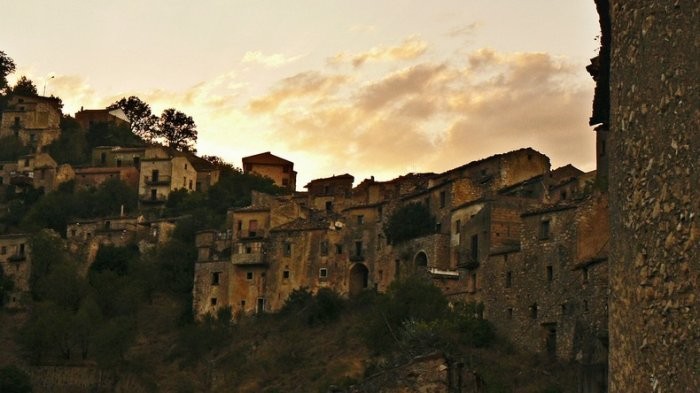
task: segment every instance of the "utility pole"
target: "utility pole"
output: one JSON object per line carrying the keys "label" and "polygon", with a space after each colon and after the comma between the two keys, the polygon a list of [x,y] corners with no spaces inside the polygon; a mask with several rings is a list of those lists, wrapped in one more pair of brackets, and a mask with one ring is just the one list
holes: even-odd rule
{"label": "utility pole", "polygon": [[49,77],[51,78],[46,79],[44,84],[42,96],[45,96],[46,90],[46,86],[49,79],[52,79],[56,77],[54,76]]}

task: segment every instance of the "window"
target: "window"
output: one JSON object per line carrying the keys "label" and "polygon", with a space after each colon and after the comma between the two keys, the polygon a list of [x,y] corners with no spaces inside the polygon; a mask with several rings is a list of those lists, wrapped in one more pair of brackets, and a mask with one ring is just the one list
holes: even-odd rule
{"label": "window", "polygon": [[218,286],[220,282],[220,272],[213,272],[212,275],[212,281],[211,285],[216,286]]}
{"label": "window", "polygon": [[189,189],[192,190],[193,188],[193,181],[191,180],[189,180]]}
{"label": "window", "polygon": [[363,242],[361,241],[355,241],[355,255],[358,256],[362,256],[363,254]]}
{"label": "window", "polygon": [[320,268],[319,271],[319,277],[322,278],[327,278],[328,274],[327,268]]}
{"label": "window", "polygon": [[6,246],[2,246],[1,248],[0,246],[0,255],[5,255],[7,252],[7,248]]}
{"label": "window", "polygon": [[439,221],[437,224],[436,222],[435,229],[436,233],[440,233],[441,231],[441,224]]}
{"label": "window", "polygon": [[133,165],[138,168],[140,165],[140,157],[136,156],[134,156],[133,159]]}
{"label": "window", "polygon": [[479,255],[478,245],[479,245],[478,239],[478,235],[474,234],[471,238],[471,256],[473,261],[478,261]]}
{"label": "window", "polygon": [[538,310],[538,306],[536,302],[529,307],[531,320],[532,319],[537,319]]}
{"label": "window", "polygon": [[589,272],[588,268],[584,267],[582,270],[582,280],[584,284],[589,282]]}
{"label": "window", "polygon": [[188,169],[188,165],[186,164],[184,164],[184,169],[187,170]]}
{"label": "window", "polygon": [[117,167],[121,167],[122,166],[122,162],[121,159],[117,159],[116,164]]}
{"label": "window", "polygon": [[217,298],[212,298],[210,299],[210,303],[212,306],[216,306],[218,301]]}
{"label": "window", "polygon": [[358,215],[356,216],[357,224],[360,225],[364,224],[364,215]]}
{"label": "window", "polygon": [[459,219],[455,221],[454,233],[459,234],[461,231],[461,219],[460,221]]}
{"label": "window", "polygon": [[245,300],[241,300],[240,303],[241,310],[242,309],[244,309],[246,305],[246,301]]}
{"label": "window", "polygon": [[247,272],[246,275],[246,279],[249,280],[253,280],[253,272]]}
{"label": "window", "polygon": [[1,186],[4,182],[4,180],[2,176],[0,176],[0,184]]}
{"label": "window", "polygon": [[336,252],[336,254],[342,254],[343,252],[343,245],[341,244],[335,244]]}
{"label": "window", "polygon": [[507,311],[507,319],[512,319],[513,315],[513,308],[508,308]]}
{"label": "window", "polygon": [[540,238],[541,240],[545,240],[549,238],[550,233],[550,221],[548,220],[542,220],[540,224]]}
{"label": "window", "polygon": [[290,271],[288,270],[284,270],[283,273],[283,279],[289,279],[290,275]]}
{"label": "window", "polygon": [[512,272],[510,271],[509,270],[506,274],[506,280],[505,287],[507,288],[511,288],[512,286]]}
{"label": "window", "polygon": [[331,201],[326,201],[325,203],[325,207],[326,211],[331,211],[333,208],[333,202]]}
{"label": "window", "polygon": [[320,254],[323,256],[327,256],[328,254],[328,242],[329,241],[325,240],[320,243]]}
{"label": "window", "polygon": [[242,222],[243,221],[239,220],[237,222],[237,231],[241,231],[242,229]]}
{"label": "window", "polygon": [[284,256],[289,257],[292,255],[292,244],[289,242],[285,242],[284,245]]}
{"label": "window", "polygon": [[548,283],[553,281],[553,267],[551,266],[547,266],[546,269],[546,273]]}
{"label": "window", "polygon": [[439,195],[439,200],[440,208],[444,208],[446,203],[446,193],[445,191],[441,191]]}
{"label": "window", "polygon": [[248,237],[256,237],[258,224],[257,220],[251,220],[249,221],[248,230]]}
{"label": "window", "polygon": [[562,200],[566,200],[567,196],[567,192],[564,190],[560,192],[560,196]]}

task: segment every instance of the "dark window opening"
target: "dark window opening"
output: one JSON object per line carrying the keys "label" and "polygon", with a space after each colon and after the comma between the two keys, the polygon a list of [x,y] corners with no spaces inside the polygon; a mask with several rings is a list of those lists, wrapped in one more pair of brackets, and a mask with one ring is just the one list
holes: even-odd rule
{"label": "dark window opening", "polygon": [[545,240],[549,238],[550,234],[550,222],[549,220],[545,220],[540,222],[540,238],[541,240]]}
{"label": "dark window opening", "polygon": [[512,319],[513,315],[513,308],[508,308],[507,311],[507,319]]}
{"label": "dark window opening", "polygon": [[551,266],[547,266],[546,269],[547,280],[548,282],[552,282],[553,280],[553,267]]}
{"label": "dark window opening", "polygon": [[511,288],[512,286],[512,272],[508,271],[506,274],[506,282],[505,287],[507,288]]}
{"label": "dark window opening", "polygon": [[533,319],[537,319],[538,315],[538,305],[535,303],[529,307],[530,313],[530,317]]}
{"label": "dark window opening", "polygon": [[337,244],[335,245],[336,249],[336,254],[342,254],[343,252],[343,245],[341,244]]}
{"label": "dark window opening", "polygon": [[283,273],[283,279],[288,279],[290,276],[290,271],[288,270],[284,270]]}
{"label": "dark window opening", "polygon": [[458,234],[461,232],[461,219],[460,221],[459,219],[455,221],[455,224],[454,231],[457,235]]}
{"label": "dark window opening", "polygon": [[220,272],[213,272],[212,275],[212,281],[211,285],[216,286],[220,284]]}
{"label": "dark window opening", "polygon": [[320,268],[319,271],[319,277],[321,278],[325,278],[329,275],[328,274],[327,268]]}
{"label": "dark window opening", "polygon": [[357,219],[357,224],[360,225],[364,224],[364,215],[357,215],[356,218],[357,216],[356,221]]}
{"label": "dark window opening", "polygon": [[589,282],[589,272],[588,268],[583,268],[582,271],[582,279],[584,284]]}
{"label": "dark window opening", "polygon": [[363,254],[363,242],[361,241],[355,241],[355,255],[358,256],[362,256]]}
{"label": "dark window opening", "polygon": [[247,272],[246,275],[246,279],[249,280],[253,280],[253,272]]}
{"label": "dark window opening", "polygon": [[327,211],[331,211],[333,208],[333,202],[331,201],[326,201],[325,204],[325,210]]}
{"label": "dark window opening", "polygon": [[478,235],[473,235],[471,238],[471,256],[473,261],[478,261],[479,253],[478,246],[479,244],[478,239]]}
{"label": "dark window opening", "polygon": [[218,298],[211,298],[210,300],[210,304],[213,306],[217,305],[218,300],[216,299]]}

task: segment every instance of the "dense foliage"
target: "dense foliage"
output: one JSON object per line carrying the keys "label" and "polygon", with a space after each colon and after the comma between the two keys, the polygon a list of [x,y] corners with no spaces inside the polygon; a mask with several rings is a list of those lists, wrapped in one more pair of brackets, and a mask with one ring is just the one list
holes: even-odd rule
{"label": "dense foliage", "polygon": [[420,203],[410,203],[396,210],[385,225],[384,230],[387,239],[391,244],[396,244],[435,232],[435,218],[430,213],[428,207]]}

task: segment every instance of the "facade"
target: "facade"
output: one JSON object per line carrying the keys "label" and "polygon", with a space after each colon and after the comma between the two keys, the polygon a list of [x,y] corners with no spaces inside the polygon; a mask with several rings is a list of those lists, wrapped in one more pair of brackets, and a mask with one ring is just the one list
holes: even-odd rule
{"label": "facade", "polygon": [[9,234],[5,235],[0,235],[0,267],[3,276],[9,279],[13,284],[13,289],[5,294],[5,298],[0,300],[0,305],[11,309],[22,308],[29,295],[29,282],[31,271],[31,254],[29,244],[29,236],[24,234]]}
{"label": "facade", "polygon": [[20,190],[30,187],[38,189],[42,189],[46,192],[50,192],[56,189],[62,183],[72,180],[75,175],[73,168],[67,164],[58,165],[48,153],[38,153],[20,157],[15,163],[7,162],[0,163],[0,177],[2,177],[2,184],[7,184],[14,185]]}
{"label": "facade", "polygon": [[129,127],[130,125],[129,120],[121,108],[111,109],[88,109],[86,110],[81,107],[80,111],[76,112],[75,117],[76,120],[84,130],[88,130],[93,124],[104,123],[108,123],[119,126],[124,126]]}
{"label": "facade", "polygon": [[609,112],[609,118],[602,116],[597,122],[608,129],[608,147],[611,231],[610,296],[610,391],[615,393],[628,391],[663,392],[700,392],[700,310],[698,299],[700,279],[700,161],[700,130],[698,119],[700,56],[697,28],[700,2],[687,0],[669,2],[653,0],[610,1],[596,0],[602,29],[601,67],[609,72],[609,80],[598,78],[598,89],[609,96],[609,102],[601,95],[599,112]]}
{"label": "facade", "polygon": [[164,203],[167,199],[171,191],[182,189],[190,191],[194,191],[196,186],[197,176],[197,172],[185,153],[175,152],[170,152],[164,148],[158,148],[156,149],[147,149],[144,158],[140,160],[139,201],[143,204],[149,204],[156,205]]}
{"label": "facade", "polygon": [[83,188],[97,187],[109,179],[118,179],[134,189],[137,189],[139,184],[139,170],[132,166],[129,167],[98,167],[74,168],[76,187]]}
{"label": "facade", "polygon": [[258,154],[242,158],[244,174],[253,173],[272,179],[277,186],[284,188],[292,192],[296,190],[296,177],[297,173],[294,169],[294,163],[274,155],[268,152]]}
{"label": "facade", "polygon": [[58,99],[52,97],[32,96],[34,97],[14,95],[10,97],[7,107],[2,113],[0,121],[0,138],[13,136],[18,138],[26,145],[30,146],[37,152],[41,151],[54,140],[60,136],[60,123],[62,114]]}

